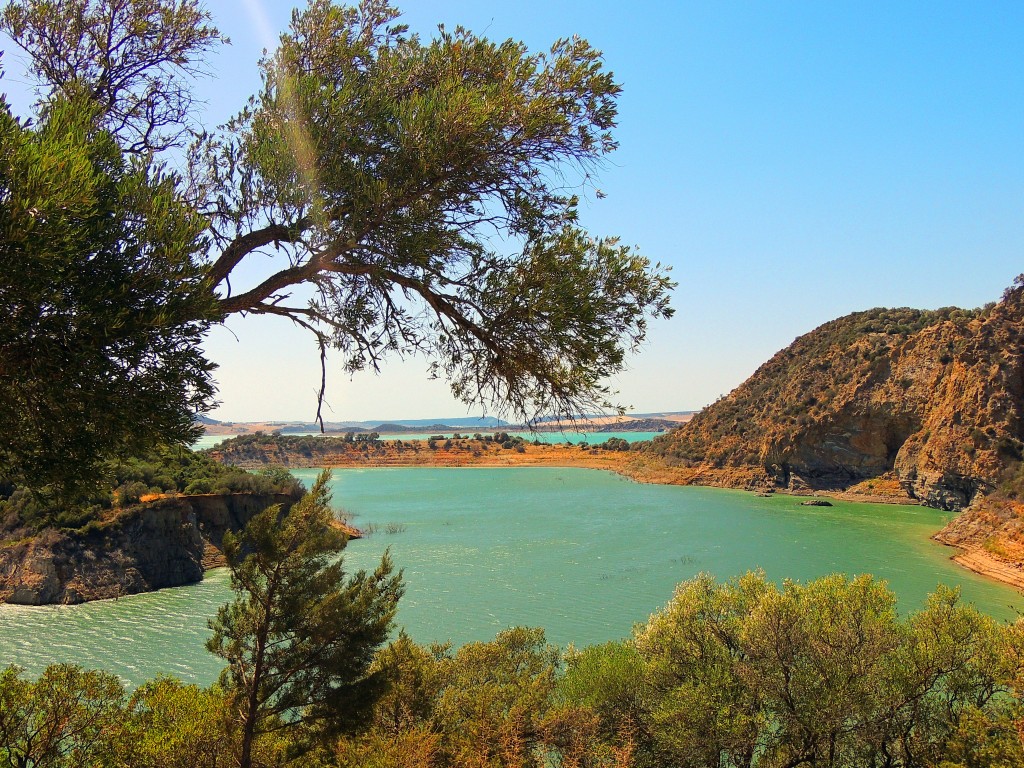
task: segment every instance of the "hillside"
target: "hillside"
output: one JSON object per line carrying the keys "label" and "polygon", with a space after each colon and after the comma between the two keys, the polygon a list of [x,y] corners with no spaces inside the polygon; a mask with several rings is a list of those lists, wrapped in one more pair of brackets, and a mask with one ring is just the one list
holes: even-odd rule
{"label": "hillside", "polygon": [[994,489],[1021,458],[1024,363],[1024,287],[1018,284],[997,304],[973,311],[950,308],[937,310],[877,309],[856,313],[828,323],[803,336],[769,360],[736,390],[698,414],[689,424],[653,442],[651,450],[673,465],[714,470],[743,469],[747,483],[789,488],[840,489],[891,473],[908,497],[942,509],[959,510]]}
{"label": "hillside", "polygon": [[1024,473],[1020,472],[1024,431],[1024,275],[996,303],[977,310],[872,309],[832,321],[800,337],[765,363],[742,385],[695,416],[688,424],[652,442],[647,455],[663,460],[679,481],[756,489],[888,491],[948,511],[970,508],[938,536],[942,540],[1018,564],[1024,561],[1024,545],[1017,496],[1024,498]]}
{"label": "hillside", "polygon": [[317,436],[268,435],[262,434],[238,436],[206,451],[207,455],[222,463],[251,470],[272,467],[298,468],[321,467],[401,467],[422,466],[445,467],[488,466],[573,466],[607,469],[624,472],[640,443],[631,444],[620,438],[613,437],[600,443],[573,445],[530,442],[521,437],[500,433],[470,436],[438,436],[425,440],[383,440],[373,437],[355,436],[351,439]]}

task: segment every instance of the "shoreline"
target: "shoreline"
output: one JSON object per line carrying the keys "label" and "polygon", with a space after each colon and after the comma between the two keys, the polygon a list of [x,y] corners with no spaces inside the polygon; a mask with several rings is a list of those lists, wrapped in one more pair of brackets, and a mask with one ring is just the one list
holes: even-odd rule
{"label": "shoreline", "polygon": [[[660,485],[703,486],[745,491],[762,495],[785,495],[797,498],[824,498],[849,503],[860,503],[920,506],[920,502],[907,496],[894,479],[877,479],[859,483],[844,489],[781,489],[770,486],[763,471],[756,468],[736,468],[676,467],[648,459],[643,461],[630,452],[547,444],[524,444],[521,451],[488,447],[475,453],[460,446],[425,448],[426,441],[406,441],[405,446],[417,443],[415,448],[400,451],[389,445],[373,454],[356,451],[343,451],[317,456],[300,456],[278,453],[248,460],[233,461],[216,449],[209,451],[219,460],[228,461],[246,469],[259,469],[275,463],[290,468],[408,468],[421,467],[444,468],[478,467],[483,468],[559,467],[607,470],[637,482]],[[978,548],[967,548],[942,540],[938,531],[930,537],[939,543],[954,547],[957,552],[949,558],[961,567],[1024,592],[1024,568],[992,556]]]}
{"label": "shoreline", "polygon": [[960,552],[949,558],[959,565],[977,574],[997,582],[1011,586],[1024,594],[1024,569],[1017,565],[1005,561],[988,554],[982,549],[966,549],[949,544]]}

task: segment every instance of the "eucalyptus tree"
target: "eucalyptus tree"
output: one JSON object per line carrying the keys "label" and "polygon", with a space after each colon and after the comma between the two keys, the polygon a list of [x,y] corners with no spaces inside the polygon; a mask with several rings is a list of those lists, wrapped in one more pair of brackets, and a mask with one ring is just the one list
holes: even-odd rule
{"label": "eucalyptus tree", "polygon": [[[191,241],[218,319],[234,314],[280,315],[312,332],[322,358],[336,349],[347,371],[379,367],[388,355],[423,354],[463,401],[529,419],[545,413],[567,416],[613,404],[606,381],[644,339],[649,317],[670,317],[668,272],[613,237],[596,238],[578,224],[579,195],[597,192],[593,175],[615,146],[618,86],[598,51],[581,38],[566,38],[537,54],[514,40],[494,42],[460,27],[426,39],[408,32],[395,8],[379,0],[348,7],[320,0],[294,12],[289,28],[261,64],[262,87],[222,129],[203,130],[193,122],[190,77],[202,73],[204,56],[223,39],[197,0],[14,0],[3,11],[2,29],[24,50],[40,86],[39,116],[62,98],[88,98],[96,105],[94,124],[116,139],[123,153],[151,164],[164,156],[184,165],[186,178],[175,190],[203,220],[203,238]],[[269,264],[268,271],[244,286],[239,274]],[[45,390],[49,383],[28,368],[18,373]],[[38,306],[15,292],[14,305]]]}

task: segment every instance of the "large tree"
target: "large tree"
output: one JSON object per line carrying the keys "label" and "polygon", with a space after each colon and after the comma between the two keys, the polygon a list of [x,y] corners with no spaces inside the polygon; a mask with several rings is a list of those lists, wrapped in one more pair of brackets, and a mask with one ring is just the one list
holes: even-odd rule
{"label": "large tree", "polygon": [[[671,283],[665,271],[613,237],[597,238],[578,226],[578,194],[593,190],[593,174],[613,149],[619,87],[597,51],[581,38],[558,40],[546,52],[532,53],[516,41],[494,42],[458,27],[424,40],[397,23],[398,12],[382,0],[365,0],[354,8],[311,0],[261,64],[263,87],[225,128],[198,135],[186,151],[189,200],[205,222],[211,248],[205,256],[205,280],[221,314],[278,314],[312,331],[323,358],[329,348],[340,351],[346,369],[377,368],[388,354],[423,354],[463,401],[529,419],[554,414],[568,417],[596,407],[611,407],[607,378],[623,368],[626,353],[645,339],[647,317],[668,317]],[[190,98],[183,75],[197,73],[203,53],[221,38],[195,0],[17,0],[4,9],[3,29],[25,50],[42,85],[41,110],[63,94],[87,94],[98,106],[98,123],[116,136],[125,152],[151,156],[186,136]],[[268,263],[268,272],[244,285],[238,275]]]}
{"label": "large tree", "polygon": [[103,459],[144,454],[155,442],[194,440],[193,414],[207,402],[213,390],[209,366],[198,345],[218,311],[205,286],[201,259],[204,223],[178,195],[176,178],[140,158],[125,158],[111,133],[96,126],[95,103],[82,97],[61,97],[49,103],[39,122],[31,128],[14,117],[6,104],[0,103],[0,365],[0,477],[68,499],[104,481]]}

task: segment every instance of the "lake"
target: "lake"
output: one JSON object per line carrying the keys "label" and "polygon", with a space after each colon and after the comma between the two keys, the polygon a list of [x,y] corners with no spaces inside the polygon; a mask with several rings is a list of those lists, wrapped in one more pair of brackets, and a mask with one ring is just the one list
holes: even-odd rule
{"label": "lake", "polygon": [[[497,631],[512,625],[544,626],[552,642],[579,646],[625,636],[670,598],[675,584],[705,570],[722,579],[762,567],[770,579],[810,579],[834,572],[876,574],[897,593],[902,612],[917,610],[938,583],[960,586],[965,598],[998,619],[1014,619],[1024,600],[1016,591],[973,574],[949,562],[950,550],[928,539],[947,519],[946,513],[921,507],[835,503],[834,507],[801,507],[797,497],[762,498],[740,491],[640,484],[604,471],[559,468],[335,469],[333,486],[336,504],[352,515],[357,526],[377,525],[379,532],[349,545],[345,560],[351,568],[372,569],[386,548],[404,571],[407,588],[397,619],[418,642],[491,639]],[[229,596],[226,570],[210,571],[202,584],[85,605],[36,608],[0,605],[0,664],[17,663],[35,673],[51,662],[72,661],[113,671],[133,685],[163,672],[206,684],[216,678],[221,662],[205,652],[206,621]],[[316,477],[316,470],[295,470],[308,485]],[[382,533],[389,524],[398,533]]]}

